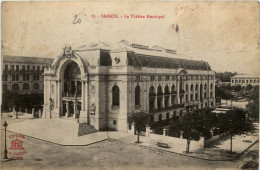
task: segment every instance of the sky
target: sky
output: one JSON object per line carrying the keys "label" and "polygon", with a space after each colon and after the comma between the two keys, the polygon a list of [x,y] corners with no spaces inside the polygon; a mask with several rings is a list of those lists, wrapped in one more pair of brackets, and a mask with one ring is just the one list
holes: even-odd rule
{"label": "sky", "polygon": [[[259,74],[259,50],[259,6],[258,2],[2,2],[2,55],[12,55],[42,57],[55,57],[61,53],[66,44],[70,45],[74,48],[100,41],[114,43],[124,40],[134,43],[152,46],[156,45],[170,49],[177,50],[179,58],[208,61],[214,71],[221,72],[228,71],[241,73],[254,74]],[[115,14],[120,18],[101,18],[107,14]],[[146,18],[147,15],[157,15],[165,17],[161,19],[155,18]],[[131,14],[145,16],[145,18],[131,18]]]}

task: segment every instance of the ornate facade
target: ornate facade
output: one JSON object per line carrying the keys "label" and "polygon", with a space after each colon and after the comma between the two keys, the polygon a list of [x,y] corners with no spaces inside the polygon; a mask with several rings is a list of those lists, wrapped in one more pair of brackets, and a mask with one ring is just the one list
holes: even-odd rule
{"label": "ornate facade", "polygon": [[88,123],[98,130],[109,129],[124,131],[128,131],[128,119],[133,113],[140,112],[144,112],[149,115],[151,121],[158,121],[169,118],[175,114],[180,116],[186,112],[187,106],[199,108],[210,107],[215,107],[215,72],[213,72],[207,62],[201,61],[178,59],[177,51],[162,48],[158,46],[151,47],[135,44],[131,44],[126,41],[122,41],[116,44],[109,44],[101,42],[88,46],[83,46],[77,49],[71,49],[71,47],[64,48],[63,53],[54,60],[52,64],[46,67],[44,73],[44,108],[43,117],[48,118],[55,118],[62,117],[69,119],[77,118],[77,113],[79,113],[79,121]]}

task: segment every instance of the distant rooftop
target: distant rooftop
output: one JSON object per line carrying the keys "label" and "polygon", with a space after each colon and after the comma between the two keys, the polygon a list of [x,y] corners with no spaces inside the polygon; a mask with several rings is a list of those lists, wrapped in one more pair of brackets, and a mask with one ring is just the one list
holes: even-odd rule
{"label": "distant rooftop", "polygon": [[247,74],[238,74],[240,75],[236,75],[230,78],[259,78],[259,76]]}
{"label": "distant rooftop", "polygon": [[37,57],[19,56],[16,56],[4,55],[3,58],[3,62],[6,63],[19,63],[34,64],[41,64],[50,63],[55,59],[51,58],[47,58]]}

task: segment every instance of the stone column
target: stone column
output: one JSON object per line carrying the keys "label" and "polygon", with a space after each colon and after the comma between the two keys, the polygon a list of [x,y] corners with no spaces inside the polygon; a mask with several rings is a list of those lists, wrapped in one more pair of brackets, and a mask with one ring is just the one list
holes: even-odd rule
{"label": "stone column", "polygon": [[177,104],[180,104],[180,83],[178,77],[177,79],[176,87],[177,93],[176,97],[177,95]]}
{"label": "stone column", "polygon": [[42,114],[42,110],[40,109],[39,108],[38,115],[39,113],[39,118],[41,118]]}
{"label": "stone column", "polygon": [[163,136],[167,136],[167,129],[163,129]]}
{"label": "stone column", "polygon": [[16,113],[15,111],[15,107],[13,107],[13,113],[14,117]]}
{"label": "stone column", "polygon": [[162,95],[161,102],[161,107],[164,108],[165,106],[165,97],[166,96]]}
{"label": "stone column", "polygon": [[66,117],[68,118],[70,113],[69,112],[69,103],[70,102],[66,101]]}
{"label": "stone column", "polygon": [[32,116],[34,119],[35,115],[35,110],[36,109],[32,108]]}
{"label": "stone column", "polygon": [[76,120],[77,110],[77,104],[75,100],[74,102],[74,107],[73,105],[74,111],[73,118],[75,118]]}
{"label": "stone column", "polygon": [[149,137],[150,135],[150,129],[149,125],[146,125],[146,137]]}
{"label": "stone column", "polygon": [[180,130],[181,135],[180,133],[180,138],[183,139],[183,133],[185,132],[181,131]]}

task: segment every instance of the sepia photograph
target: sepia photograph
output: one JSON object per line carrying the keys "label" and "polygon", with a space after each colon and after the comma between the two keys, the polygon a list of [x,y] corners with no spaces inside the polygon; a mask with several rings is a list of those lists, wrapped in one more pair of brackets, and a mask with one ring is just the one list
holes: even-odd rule
{"label": "sepia photograph", "polygon": [[2,1],[1,7],[1,170],[26,169],[117,169],[121,170],[150,169],[248,169],[257,170],[259,166],[259,120],[260,32],[260,3],[256,1],[123,1],[55,1]]}

